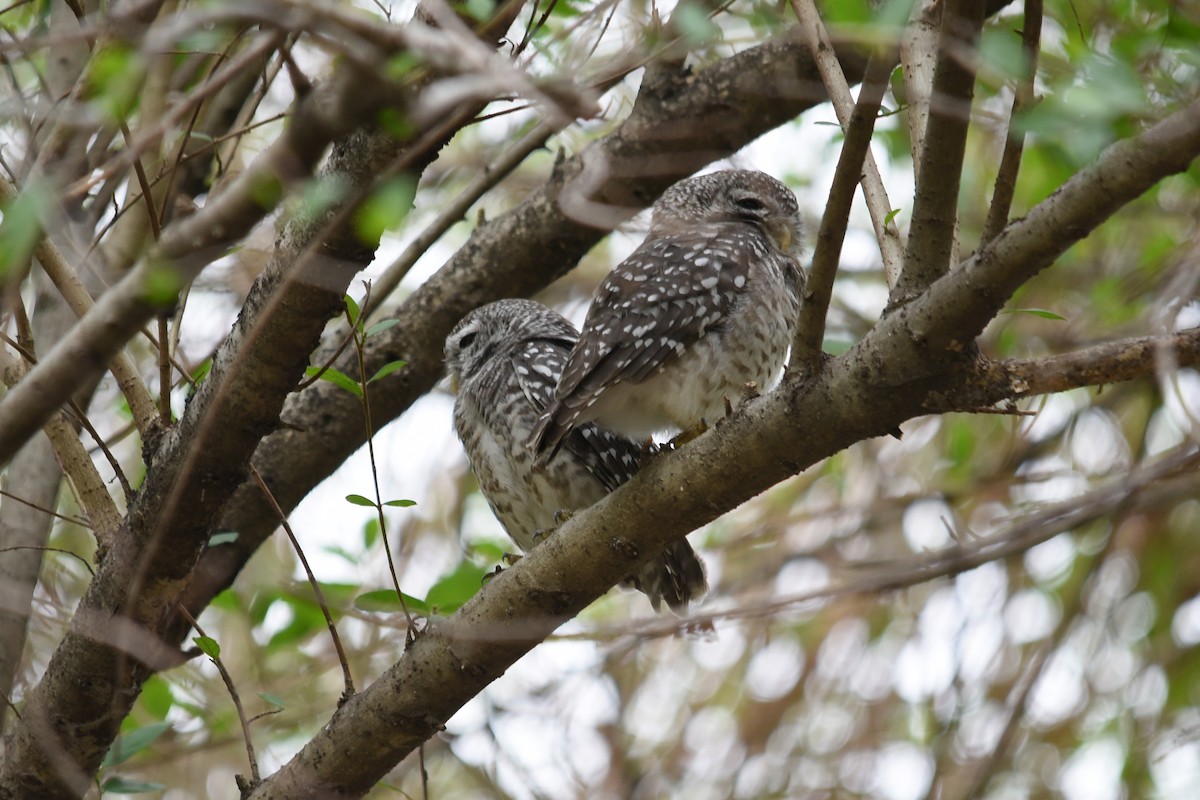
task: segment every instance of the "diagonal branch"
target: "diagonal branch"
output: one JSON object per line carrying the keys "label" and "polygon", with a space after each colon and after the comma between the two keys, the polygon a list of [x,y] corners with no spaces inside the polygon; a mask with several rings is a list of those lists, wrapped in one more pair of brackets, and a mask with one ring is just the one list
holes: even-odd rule
{"label": "diagonal branch", "polygon": [[968,59],[973,59],[985,13],[984,0],[948,0],[943,10],[929,119],[921,152],[913,211],[901,275],[889,299],[889,307],[893,308],[908,301],[949,269],[954,245],[957,215],[957,203],[975,76]]}

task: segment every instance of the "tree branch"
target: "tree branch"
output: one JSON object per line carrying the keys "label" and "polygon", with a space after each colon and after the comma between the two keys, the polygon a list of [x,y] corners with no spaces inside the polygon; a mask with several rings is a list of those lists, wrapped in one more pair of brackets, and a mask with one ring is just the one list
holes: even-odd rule
{"label": "tree branch", "polygon": [[985,13],[984,0],[948,0],[943,10],[929,119],[920,158],[912,219],[907,240],[902,273],[889,298],[889,307],[893,308],[910,300],[949,269],[955,245],[957,203],[975,76],[968,59],[973,58]]}

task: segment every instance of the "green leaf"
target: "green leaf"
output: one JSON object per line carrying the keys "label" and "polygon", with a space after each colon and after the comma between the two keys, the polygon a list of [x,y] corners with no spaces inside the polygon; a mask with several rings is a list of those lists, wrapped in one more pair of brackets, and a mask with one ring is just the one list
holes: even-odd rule
{"label": "green leaf", "polygon": [[899,213],[900,213],[901,209],[897,208],[889,211],[884,220],[884,225],[891,223]]}
{"label": "green leaf", "polygon": [[269,704],[274,706],[280,709],[284,709],[286,707],[284,701],[278,696],[274,694],[265,692],[257,693],[259,697]]}
{"label": "green leaf", "polygon": [[385,502],[383,505],[393,507],[409,507],[417,505],[416,501],[405,499],[397,499]]}
{"label": "green leaf", "polygon": [[[380,589],[366,592],[357,596],[354,602],[355,607],[363,611],[372,612],[401,613],[403,608],[394,589]],[[430,614],[430,609],[424,600],[403,594],[404,603],[410,613],[425,615]]]}
{"label": "green leaf", "polygon": [[371,548],[379,539],[381,530],[378,517],[373,517],[364,524],[363,531],[363,546],[364,550]]}
{"label": "green leaf", "polygon": [[1036,308],[1019,308],[1015,309],[1010,309],[1000,312],[1006,314],[1013,314],[1022,313],[1029,314],[1046,319],[1058,321],[1065,321],[1065,318],[1053,312],[1047,310]]}
{"label": "green leaf", "polygon": [[154,675],[145,682],[139,700],[148,713],[157,720],[164,720],[173,704],[173,696],[168,682],[159,675]]}
{"label": "green leaf", "polygon": [[94,100],[101,111],[111,120],[123,120],[136,108],[142,86],[145,66],[139,52],[128,43],[109,41],[93,56],[86,76],[87,88],[85,95],[89,100]]}
{"label": "green leaf", "polygon": [[361,240],[365,243],[374,245],[378,243],[384,232],[399,226],[411,210],[417,183],[409,176],[405,175],[388,181],[378,188],[362,205],[358,211],[355,219],[357,232]]}
{"label": "green leaf", "polygon": [[677,5],[671,16],[671,22],[687,41],[694,45],[699,45],[719,38],[721,33],[720,28],[710,19],[708,11],[698,5],[691,2],[684,2]]}
{"label": "green leaf", "polygon": [[50,196],[40,184],[30,184],[3,208],[3,219],[0,223],[0,279],[4,278],[15,268],[24,268],[42,235],[41,219],[43,210],[49,207]]}
{"label": "green leaf", "polygon": [[172,728],[172,724],[168,722],[158,722],[138,728],[128,733],[118,736],[110,748],[101,766],[107,768],[116,766],[125,762],[154,743],[163,733]]}
{"label": "green leaf", "polygon": [[226,531],[215,534],[211,536],[208,542],[208,546],[211,547],[227,543],[231,543],[237,540],[239,536],[238,532],[230,531]]}
{"label": "green leaf", "polygon": [[439,579],[429,591],[426,597],[427,604],[438,613],[447,614],[455,611],[475,595],[482,587],[482,581],[488,570],[468,560],[460,562],[453,572]]}
{"label": "green leaf", "polygon": [[[367,338],[383,332],[399,324],[400,320],[398,319],[386,319],[375,324],[368,328],[365,334]],[[398,362],[402,363],[406,362]]]}
{"label": "green leaf", "polygon": [[217,641],[211,637],[203,636],[197,636],[192,639],[202,652],[214,660],[220,657],[220,647]]}
{"label": "green leaf", "polygon": [[376,507],[376,503],[368,498],[358,494],[350,494],[345,497],[346,500],[352,504],[365,507]]}
{"label": "green leaf", "polygon": [[344,373],[332,367],[323,370],[319,367],[311,366],[306,369],[306,374],[310,377],[319,375],[319,379],[327,381],[349,392],[360,399],[363,395],[360,385]]}
{"label": "green leaf", "polygon": [[493,0],[465,0],[464,5],[464,9],[469,16],[478,22],[486,22],[492,17],[494,10],[494,5]]}
{"label": "green leaf", "polygon": [[164,307],[169,306],[177,300],[182,287],[180,276],[175,271],[165,264],[153,264],[148,272],[141,288],[141,299],[153,306]]}
{"label": "green leaf", "polygon": [[401,360],[397,360],[389,363],[380,368],[367,382],[372,383],[406,366],[408,362]]}
{"label": "green leaf", "polygon": [[359,304],[349,294],[345,294],[344,300],[347,310],[349,319],[352,325],[357,325],[361,314],[361,310]]}
{"label": "green leaf", "polygon": [[102,792],[112,794],[139,794],[160,791],[166,789],[165,785],[153,782],[128,779],[119,776],[115,776],[106,780],[102,786]]}

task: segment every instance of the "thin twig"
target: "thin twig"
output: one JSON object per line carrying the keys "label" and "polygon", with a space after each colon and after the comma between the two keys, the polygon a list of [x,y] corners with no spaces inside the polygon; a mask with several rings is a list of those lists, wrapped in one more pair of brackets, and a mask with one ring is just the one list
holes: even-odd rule
{"label": "thin twig", "polygon": [[[895,49],[875,52],[869,59],[857,101],[850,116],[826,207],[821,222],[805,294],[802,313],[791,358],[791,366],[813,372],[820,366],[826,318],[856,187],[861,175],[866,182],[865,159],[870,157],[869,147],[874,127],[895,59]],[[812,0],[794,0],[797,7]]]}
{"label": "thin twig", "polygon": [[305,571],[309,582],[313,589],[316,600],[324,616],[343,672],[345,691],[343,699],[347,699],[355,693],[353,682],[346,655],[325,597],[285,513],[270,490],[258,469],[251,465],[251,472],[262,493],[277,515],[281,525],[289,538]]}
{"label": "thin twig", "polygon": [[447,230],[459,221],[479,198],[507,176],[533,152],[543,146],[548,138],[562,128],[547,122],[541,122],[516,144],[487,166],[471,182],[405,249],[381,274],[368,298],[363,304],[363,316],[368,317],[394,291],[416,262]]}
{"label": "thin twig", "polygon": [[[41,545],[16,545],[0,548],[0,553],[24,550],[38,550],[48,552],[55,552],[70,556],[81,562],[91,575],[95,578],[95,572],[87,559],[77,553],[63,548]],[[52,512],[45,512],[62,519],[79,524],[84,527],[89,527],[86,523],[59,515]],[[28,505],[32,505],[19,498],[0,490],[1,494]]]}
{"label": "thin twig", "polygon": [[1039,45],[1043,14],[1043,0],[1026,0],[1022,39],[1025,72],[1017,84],[1012,104],[1001,163],[998,171],[992,200],[981,237],[980,246],[984,246],[996,236],[1007,223],[1011,208],[1022,155],[1025,133],[1019,122],[1019,114],[1034,103],[1034,86],[1038,65]]}
{"label": "thin twig", "polygon": [[[56,245],[46,236],[41,236],[35,248],[34,253],[45,272],[74,314],[82,319],[93,307],[95,303],[76,273]],[[155,416],[155,404],[130,358],[122,349],[112,357],[109,366],[129,406],[135,422],[144,437],[149,431]],[[10,202],[18,196],[16,187],[0,176],[0,201]]]}
{"label": "thin twig", "polygon": [[[358,320],[350,319],[349,306],[345,313],[352,329],[359,373],[360,401],[363,410],[369,459],[373,483],[375,507],[380,528],[380,537],[384,547],[389,571],[400,606],[408,624],[407,635],[408,642],[412,641],[418,628],[408,608],[400,587],[398,576],[387,533],[386,522],[379,482],[377,464],[374,448],[374,429],[369,398],[369,378],[366,372],[365,357],[365,332],[364,319],[365,315],[361,310]],[[371,294],[371,286],[368,282],[366,290],[368,302]]]}
{"label": "thin twig", "polygon": [[[256,786],[261,780],[257,761],[252,740],[248,721],[238,692],[230,675],[218,654],[210,656],[211,661],[215,664],[229,693],[234,704],[241,725],[251,773],[252,784]],[[210,638],[198,622],[182,604],[176,606],[178,611],[197,632],[201,637]]]}
{"label": "thin twig", "polygon": [[[865,155],[857,157],[853,162],[861,165],[861,184],[878,242],[889,289],[895,286],[901,272],[903,252],[898,230],[889,218],[892,208],[876,162],[869,149],[869,139],[888,79],[895,64],[895,45],[875,52],[871,60],[883,74],[874,81],[883,84],[869,90],[866,76],[860,91],[859,105],[878,91],[879,99],[874,101],[874,110],[866,132]],[[847,141],[842,150],[850,147],[849,130],[856,105],[827,31],[812,0],[792,0],[792,6],[843,130],[847,132]]]}
{"label": "thin twig", "polygon": [[91,527],[90,522],[82,517],[65,515],[22,498],[3,489],[0,489],[0,495],[38,511],[72,524],[75,524],[87,529]]}

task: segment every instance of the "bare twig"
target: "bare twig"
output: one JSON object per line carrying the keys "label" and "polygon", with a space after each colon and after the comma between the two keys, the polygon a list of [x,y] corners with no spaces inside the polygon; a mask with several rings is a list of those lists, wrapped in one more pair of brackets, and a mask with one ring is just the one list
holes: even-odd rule
{"label": "bare twig", "polygon": [[[894,51],[877,51],[869,61],[858,99],[849,118],[844,142],[835,171],[830,193],[819,229],[795,343],[791,357],[791,366],[810,371],[817,369],[820,364],[826,317],[856,186],[861,175],[865,192],[871,165],[864,166],[864,159],[870,159],[869,147],[874,125],[894,62]],[[891,286],[892,265],[898,268],[899,260],[889,265],[885,257],[885,265]],[[812,0],[794,0],[797,10]],[[888,250],[883,245],[886,235],[880,242],[883,252]]]}
{"label": "bare twig", "polygon": [[998,172],[991,204],[981,237],[981,246],[993,239],[1007,223],[1013,199],[1023,148],[1025,133],[1020,124],[1020,114],[1031,106],[1034,100],[1034,86],[1038,65],[1038,55],[1043,12],[1043,0],[1026,0],[1022,39],[1025,72],[1017,82],[1012,104],[1001,163]]}
{"label": "bare twig", "polygon": [[[792,6],[837,115],[839,122],[848,137],[842,151],[862,149],[863,155],[855,154],[850,163],[861,171],[854,175],[855,182],[861,181],[863,193],[877,237],[889,289],[894,287],[901,271],[903,252],[898,230],[890,219],[891,207],[878,167],[869,148],[870,137],[895,59],[894,48],[890,46],[877,49],[871,61],[876,64],[876,73],[870,81],[865,78],[857,106],[851,96],[848,83],[838,61],[827,31],[812,0],[792,0]],[[849,132],[854,111],[860,107],[863,115],[870,113],[872,118],[864,120],[866,141],[851,144]]]}
{"label": "bare twig", "polygon": [[[48,237],[41,236],[35,249],[35,255],[46,273],[76,316],[82,318],[91,311],[95,303],[76,273],[58,248]],[[153,422],[155,415],[154,403],[149,392],[128,355],[119,350],[112,354],[109,366],[129,406],[135,422],[142,435],[146,436]],[[0,176],[0,200],[7,203],[15,199],[17,195],[16,187]]]}
{"label": "bare twig", "polygon": [[[244,742],[247,753],[251,774],[251,785],[256,786],[260,781],[259,768],[250,731],[249,724],[238,692],[231,676],[220,657],[218,653],[209,656],[212,661],[217,668],[234,704],[242,730]],[[185,608],[178,608],[181,614],[197,632],[201,636],[211,640],[196,619]]]}
{"label": "bare twig", "polygon": [[343,701],[355,693],[353,682],[347,658],[323,591],[284,512],[277,502],[259,471],[251,465],[252,475],[266,500],[277,513],[280,524],[289,538],[313,589],[316,600],[324,616],[343,672],[344,690]]}
{"label": "bare twig", "polygon": [[889,298],[889,309],[901,305],[922,291],[949,269],[956,245],[957,204],[975,77],[972,65],[965,62],[964,53],[974,51],[983,22],[985,9],[984,0],[947,0],[943,10],[933,88],[933,104],[921,151],[912,218],[904,256],[903,271]]}
{"label": "bare twig", "polygon": [[363,315],[369,317],[396,288],[423,253],[451,227],[460,220],[477,200],[514,170],[531,153],[541,147],[560,128],[547,122],[541,122],[521,140],[484,168],[458,196],[429,224],[381,274],[370,295],[363,305]]}

